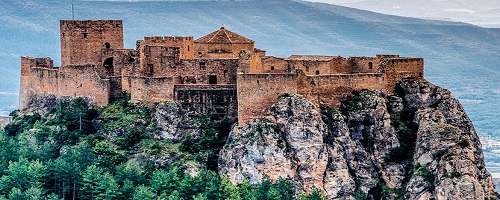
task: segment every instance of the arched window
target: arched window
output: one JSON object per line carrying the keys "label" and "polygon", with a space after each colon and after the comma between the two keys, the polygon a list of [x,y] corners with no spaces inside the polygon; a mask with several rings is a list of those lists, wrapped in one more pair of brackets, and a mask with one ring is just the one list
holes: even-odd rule
{"label": "arched window", "polygon": [[369,69],[373,69],[373,63],[371,62],[368,63]]}
{"label": "arched window", "polygon": [[105,44],[105,48],[108,49],[110,48],[110,43],[106,42]]}
{"label": "arched window", "polygon": [[315,75],[317,75],[321,74],[320,73],[319,69],[318,71],[317,69],[315,73],[317,74]]}

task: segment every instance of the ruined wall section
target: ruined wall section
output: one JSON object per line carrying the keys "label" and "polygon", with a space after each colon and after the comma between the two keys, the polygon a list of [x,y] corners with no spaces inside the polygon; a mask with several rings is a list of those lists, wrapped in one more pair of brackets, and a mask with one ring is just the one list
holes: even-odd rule
{"label": "ruined wall section", "polygon": [[291,70],[291,68],[288,62],[283,58],[279,58],[271,56],[267,56],[269,57],[263,57],[262,60],[262,65],[260,70],[252,73],[283,73],[290,72]]}
{"label": "ruined wall section", "polygon": [[350,73],[380,73],[381,69],[379,65],[381,59],[377,57],[349,57],[348,59],[352,64],[351,63]]}
{"label": "ruined wall section", "polygon": [[237,83],[238,119],[238,124],[243,125],[252,119],[265,117],[268,110],[276,101],[278,96],[284,93],[297,93],[297,74],[293,73],[269,74],[244,74],[240,73],[237,75],[238,79]]}
{"label": "ruined wall section", "polygon": [[110,96],[111,100],[119,98],[122,96],[123,92],[130,94],[131,92],[131,78],[134,74],[139,64],[138,62],[139,58],[136,50],[130,49],[106,49],[102,51],[102,56],[105,61],[101,61],[102,65],[97,68],[98,75],[101,77],[106,78],[110,80],[111,88],[111,92]]}
{"label": "ruined wall section", "polygon": [[145,45],[139,50],[140,54],[140,66],[137,75],[141,76],[158,77],[172,76],[176,75],[177,70],[176,69],[178,64],[180,64],[180,48],[178,47],[157,46],[153,46]]}
{"label": "ruined wall section", "polygon": [[58,76],[58,72],[57,68],[54,68],[52,59],[47,57],[43,58],[36,58],[24,56],[21,59],[21,74],[20,81],[19,104],[19,108],[23,110],[29,107],[31,103],[36,96],[40,96],[52,94],[58,94],[58,87],[57,82]]}
{"label": "ruined wall section", "polygon": [[144,56],[144,46],[153,46],[174,47],[178,47],[179,49],[179,58],[182,59],[189,59],[194,57],[194,40],[192,36],[152,36],[150,37],[146,37],[142,40],[137,41],[137,49],[139,49],[141,57]]}
{"label": "ruined wall section", "polygon": [[131,101],[134,102],[153,103],[165,101],[172,101],[174,100],[173,96],[174,92],[174,85],[177,80],[172,77],[132,77],[131,80],[132,85],[131,96]]}
{"label": "ruined wall section", "polygon": [[232,84],[233,85],[175,85],[174,92],[175,100],[180,103],[185,110],[191,111],[191,115],[204,116],[208,116],[213,119],[222,119],[226,117],[232,119],[236,119],[238,106],[237,102],[236,85]]}
{"label": "ruined wall section", "polygon": [[177,74],[181,79],[181,84],[236,84],[236,76],[238,65],[238,59],[191,59],[187,60],[182,60],[182,64],[178,66],[177,70]]}
{"label": "ruined wall section", "polygon": [[253,74],[262,73],[262,67],[263,65],[262,60],[258,53],[249,52],[245,51],[240,51],[238,57],[238,62],[237,73],[247,73]]}
{"label": "ruined wall section", "polygon": [[333,74],[329,75],[307,76],[301,81],[298,81],[298,93],[303,95],[314,102],[317,106],[321,104],[337,108],[341,105],[339,104],[347,98],[352,91],[364,89],[375,89],[385,91],[384,78],[384,74],[380,73],[361,73],[357,74]]}
{"label": "ruined wall section", "polygon": [[332,61],[312,60],[287,60],[292,69],[299,69],[303,71],[306,75],[314,75],[327,74],[331,74]]}
{"label": "ruined wall section", "polygon": [[97,73],[95,65],[83,65],[79,66],[66,66],[59,68],[59,76],[57,84],[59,92],[58,91],[58,96],[79,97],[90,97],[95,100],[97,106],[104,106],[108,105],[110,99],[111,85],[110,80],[101,78]]}
{"label": "ruined wall section", "polygon": [[60,27],[61,51],[61,66],[74,65],[81,65],[92,64],[96,66],[100,66],[101,55],[101,51],[106,48],[123,49],[123,28],[121,20],[88,20],[84,21],[72,20],[60,20]]}
{"label": "ruined wall section", "polygon": [[423,58],[393,58],[382,62],[382,69],[385,75],[385,89],[388,94],[392,94],[397,82],[405,78],[413,78],[419,80],[424,80],[424,62]]}

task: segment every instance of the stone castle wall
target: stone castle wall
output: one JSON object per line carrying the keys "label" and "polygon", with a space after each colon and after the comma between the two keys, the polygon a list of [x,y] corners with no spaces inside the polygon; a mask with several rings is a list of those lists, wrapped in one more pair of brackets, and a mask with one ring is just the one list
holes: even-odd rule
{"label": "stone castle wall", "polygon": [[397,58],[393,59],[387,60],[383,67],[383,69],[385,76],[385,81],[381,83],[385,85],[385,91],[390,94],[396,85],[396,83],[402,79],[407,78],[414,78],[419,80],[423,80],[424,78],[423,74],[424,70],[424,60],[421,58]]}
{"label": "stone castle wall", "polygon": [[123,28],[121,20],[105,20],[87,21],[61,20],[61,39],[62,67],[56,68],[50,58],[41,58],[21,57],[21,76],[20,109],[25,109],[40,96],[71,97],[84,96],[91,97],[98,106],[104,106],[115,99],[122,97],[124,92],[130,94],[132,102],[154,103],[164,101],[178,101],[188,110],[218,118],[225,116],[238,117],[240,126],[252,119],[264,117],[278,96],[284,93],[299,93],[312,100],[317,104],[337,107],[352,91],[366,88],[377,89],[391,94],[396,83],[403,78],[423,79],[423,71],[424,63],[422,58],[403,58],[396,55],[378,55],[374,57],[353,57],[302,55],[293,55],[287,58],[279,58],[265,55],[265,51],[254,48],[254,42],[223,28],[197,40],[190,36],[184,37],[157,36],[147,37],[136,42],[136,49],[123,49]]}
{"label": "stone castle wall", "polygon": [[97,66],[101,64],[97,62],[103,48],[123,49],[123,28],[121,20],[88,20],[84,21],[72,20],[60,20],[61,62],[61,66],[74,65],[80,65],[93,64]]}
{"label": "stone castle wall", "polygon": [[297,93],[297,75],[292,73],[270,74],[247,74],[239,73],[238,76],[237,88],[238,110],[238,124],[242,125],[248,122],[249,120],[262,117],[266,115],[267,111],[274,103],[279,95],[286,93]]}
{"label": "stone castle wall", "polygon": [[324,105],[337,108],[340,106],[341,101],[344,101],[348,95],[350,95],[352,91],[359,90],[367,88],[385,91],[384,85],[379,83],[384,82],[384,74],[380,73],[361,73],[359,74],[336,74],[312,76],[307,76],[299,87],[298,93],[303,95],[312,100],[317,105]]}
{"label": "stone castle wall", "polygon": [[174,92],[174,83],[177,81],[172,77],[131,77],[131,94],[130,92],[132,102],[137,102],[152,103],[166,101],[172,101],[174,100],[173,96]]}

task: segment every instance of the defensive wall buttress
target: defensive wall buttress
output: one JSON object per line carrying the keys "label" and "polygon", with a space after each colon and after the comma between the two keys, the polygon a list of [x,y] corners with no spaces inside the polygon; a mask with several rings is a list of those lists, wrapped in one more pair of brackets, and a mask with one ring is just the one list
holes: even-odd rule
{"label": "defensive wall buttress", "polygon": [[176,101],[189,111],[219,119],[224,117],[237,118],[240,125],[246,124],[249,120],[266,116],[268,108],[275,102],[277,97],[284,93],[294,93],[304,95],[318,105],[337,107],[352,91],[366,88],[377,89],[390,95],[396,83],[403,78],[423,79],[423,58],[408,58],[395,55],[378,55],[374,57],[352,57],[304,55],[292,55],[287,58],[267,56],[265,51],[255,48],[254,41],[228,30],[223,27],[196,40],[191,36],[150,36],[136,42],[136,49],[123,49],[123,25],[121,20],[61,20],[61,67],[55,67],[51,58],[35,58],[23,56],[21,62],[20,110],[26,109],[42,96],[71,97],[83,96],[93,98],[98,106],[104,106],[125,94],[130,94],[132,102],[141,102],[149,104],[165,101]]}

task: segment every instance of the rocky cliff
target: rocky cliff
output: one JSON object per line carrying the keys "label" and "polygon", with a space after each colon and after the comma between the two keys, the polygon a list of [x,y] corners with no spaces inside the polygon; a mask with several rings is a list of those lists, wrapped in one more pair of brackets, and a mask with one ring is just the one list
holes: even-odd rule
{"label": "rocky cliff", "polygon": [[395,89],[395,95],[387,96],[382,92],[374,90],[365,90],[354,93],[337,109],[323,107],[319,109],[310,101],[299,95],[284,94],[278,98],[277,103],[269,109],[269,116],[263,119],[255,119],[243,126],[233,128],[220,154],[218,168],[220,174],[226,174],[233,183],[239,183],[246,179],[257,184],[265,175],[274,181],[280,177],[292,179],[300,189],[309,190],[314,187],[324,190],[329,198],[366,199],[497,199],[490,174],[486,170],[480,143],[473,126],[459,102],[452,98],[449,91],[427,82],[404,80]]}

